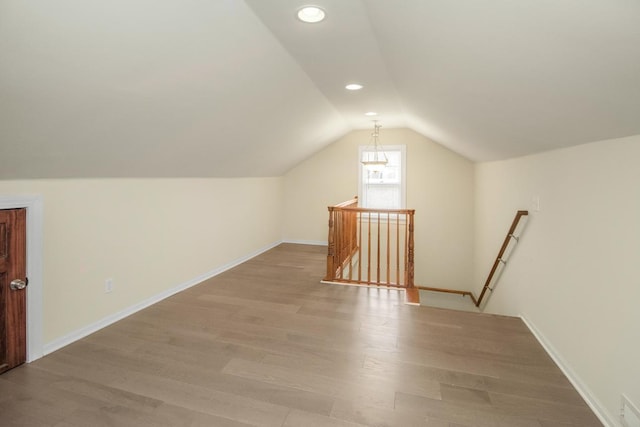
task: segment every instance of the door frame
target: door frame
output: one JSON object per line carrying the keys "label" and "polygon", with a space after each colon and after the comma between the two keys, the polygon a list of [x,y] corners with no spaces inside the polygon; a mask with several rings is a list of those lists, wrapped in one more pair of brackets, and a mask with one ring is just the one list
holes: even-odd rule
{"label": "door frame", "polygon": [[26,208],[26,235],[27,240],[26,269],[29,282],[27,289],[27,322],[26,326],[27,338],[27,363],[43,357],[43,296],[43,268],[43,199],[41,195],[0,195],[0,209],[13,209]]}

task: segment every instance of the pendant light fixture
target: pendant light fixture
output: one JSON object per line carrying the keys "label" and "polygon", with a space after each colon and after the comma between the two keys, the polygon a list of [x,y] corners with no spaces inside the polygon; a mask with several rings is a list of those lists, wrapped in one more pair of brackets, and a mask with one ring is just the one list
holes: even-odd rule
{"label": "pendant light fixture", "polygon": [[365,169],[375,172],[383,171],[388,162],[388,158],[382,149],[379,144],[379,133],[381,126],[377,121],[373,121],[374,125],[374,130],[371,136],[371,140],[369,145],[365,151],[364,158],[360,160]]}

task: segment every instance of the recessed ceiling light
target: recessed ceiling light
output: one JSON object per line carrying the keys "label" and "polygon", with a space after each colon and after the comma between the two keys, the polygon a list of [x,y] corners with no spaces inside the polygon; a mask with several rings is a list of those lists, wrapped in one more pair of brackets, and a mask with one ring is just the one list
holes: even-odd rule
{"label": "recessed ceiling light", "polygon": [[299,9],[297,13],[297,18],[306,23],[316,23],[320,22],[325,19],[326,15],[325,11],[321,8],[316,6],[306,6]]}
{"label": "recessed ceiling light", "polygon": [[349,84],[348,84],[344,87],[348,90],[349,90],[353,91],[362,89],[363,87],[361,84],[353,83]]}
{"label": "recessed ceiling light", "polygon": [[378,113],[376,112],[371,112],[373,111],[365,113],[366,116],[377,116]]}

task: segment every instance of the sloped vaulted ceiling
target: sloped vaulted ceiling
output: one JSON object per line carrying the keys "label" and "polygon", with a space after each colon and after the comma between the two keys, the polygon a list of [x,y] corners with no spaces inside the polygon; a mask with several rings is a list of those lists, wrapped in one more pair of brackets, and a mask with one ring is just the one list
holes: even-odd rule
{"label": "sloped vaulted ceiling", "polygon": [[[78,177],[277,176],[352,129],[371,127],[366,111],[376,110],[384,127],[409,127],[473,160],[500,159],[609,138],[640,134],[640,2],[636,0],[400,0],[319,0],[315,2],[284,0],[4,0],[0,2],[0,178]],[[325,22],[305,25],[294,18],[297,8],[312,2],[328,11]],[[345,83],[359,81],[366,87],[357,93],[344,91]]]}
{"label": "sloped vaulted ceiling", "polygon": [[203,0],[3,0],[0,4],[0,81],[1,177],[228,176],[277,176],[348,130],[344,119],[243,1]]}

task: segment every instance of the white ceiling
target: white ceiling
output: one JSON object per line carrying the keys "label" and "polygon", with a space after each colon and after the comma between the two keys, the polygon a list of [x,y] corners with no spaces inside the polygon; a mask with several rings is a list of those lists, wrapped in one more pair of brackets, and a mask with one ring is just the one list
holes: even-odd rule
{"label": "white ceiling", "polygon": [[[561,147],[640,133],[640,0],[278,0],[0,0],[0,178],[231,176],[277,176],[352,129],[372,127],[364,112],[378,111],[383,127],[409,127],[475,161],[507,158]],[[320,24],[303,24],[294,18],[297,7],[311,2],[326,9],[328,18]],[[366,87],[357,93],[344,90],[345,83],[359,81]]]}

